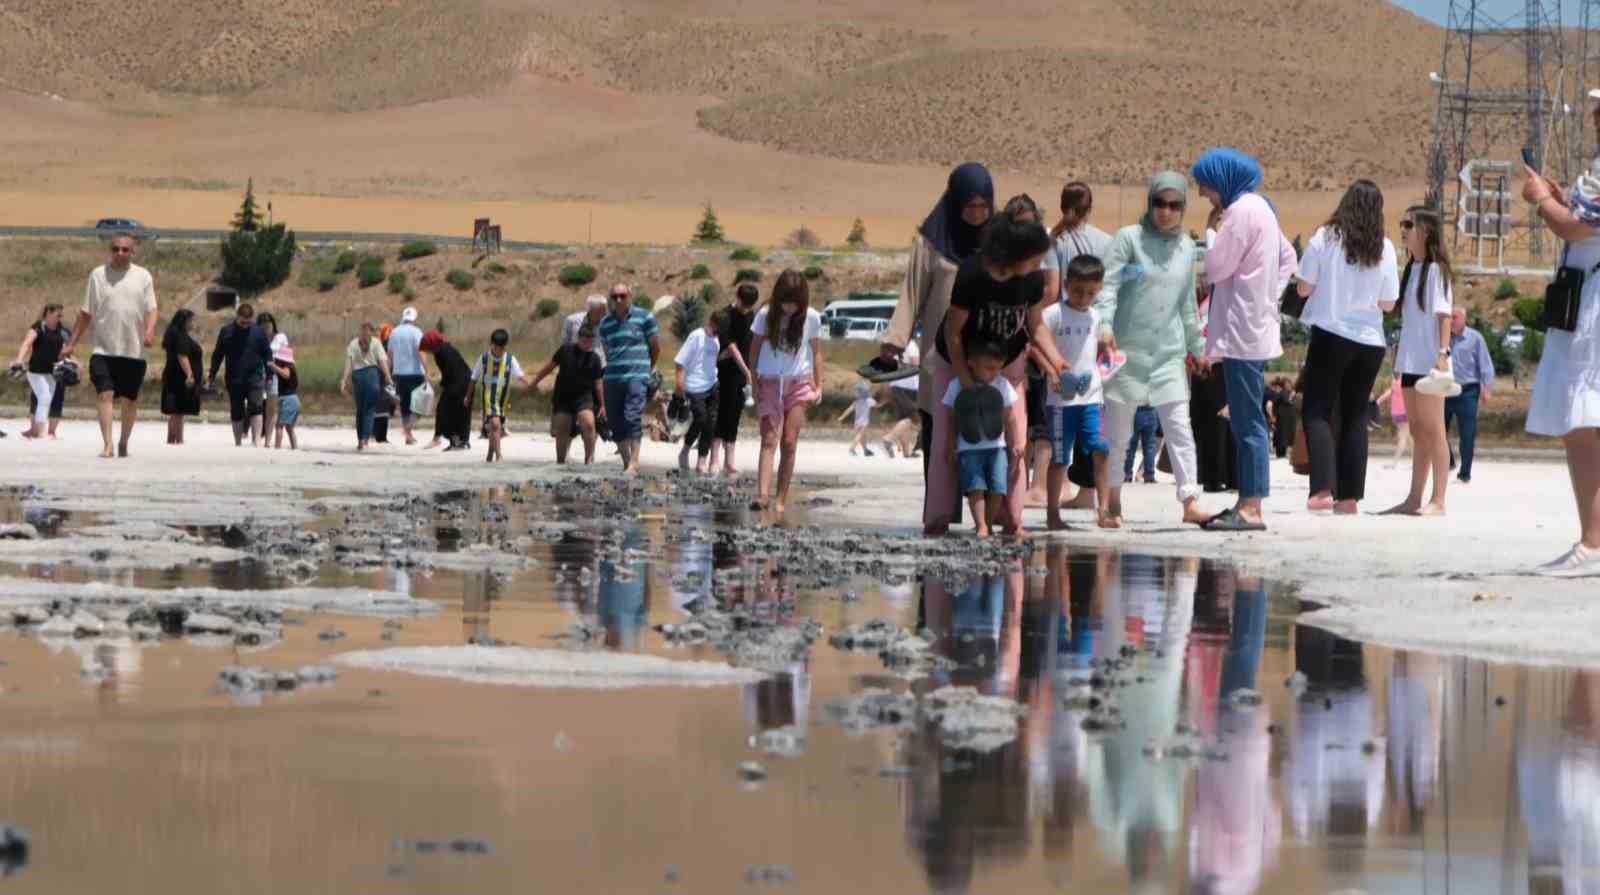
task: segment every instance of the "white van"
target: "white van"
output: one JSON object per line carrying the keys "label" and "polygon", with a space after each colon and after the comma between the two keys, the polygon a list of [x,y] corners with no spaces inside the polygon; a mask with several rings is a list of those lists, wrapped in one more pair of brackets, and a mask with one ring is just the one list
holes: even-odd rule
{"label": "white van", "polygon": [[850,322],[857,320],[883,320],[886,324],[893,316],[898,303],[898,296],[891,293],[876,293],[872,298],[853,298],[831,302],[822,310],[823,338],[842,338],[850,327]]}

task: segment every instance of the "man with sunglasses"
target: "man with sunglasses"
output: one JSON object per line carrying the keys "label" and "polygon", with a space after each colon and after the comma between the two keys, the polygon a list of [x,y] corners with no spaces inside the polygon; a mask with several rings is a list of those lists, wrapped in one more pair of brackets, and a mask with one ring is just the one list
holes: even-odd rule
{"label": "man with sunglasses", "polygon": [[624,283],[611,288],[608,299],[608,313],[601,321],[598,331],[605,353],[605,366],[603,376],[603,403],[611,434],[622,455],[625,474],[634,474],[637,470],[648,384],[659,355],[658,325],[650,311],[632,305],[632,288]]}
{"label": "man with sunglasses", "polygon": [[[96,392],[99,423],[104,444],[101,458],[128,457],[129,438],[137,416],[137,400],[147,368],[142,351],[153,343],[157,321],[157,301],[151,274],[143,267],[133,264],[135,241],[131,234],[119,231],[110,241],[111,260],[90,272],[84,303],[70,337],[62,352],[62,358],[71,358],[80,337],[86,332],[93,331],[93,350],[88,373]],[[116,401],[121,403],[121,439],[113,446],[112,429]]]}

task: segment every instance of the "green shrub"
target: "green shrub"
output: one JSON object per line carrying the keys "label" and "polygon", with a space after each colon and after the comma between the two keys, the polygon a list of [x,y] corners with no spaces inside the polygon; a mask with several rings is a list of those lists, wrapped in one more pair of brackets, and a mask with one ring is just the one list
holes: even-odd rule
{"label": "green shrub", "polygon": [[709,307],[715,305],[719,302],[721,295],[721,287],[717,284],[713,282],[709,282],[702,285],[699,291],[698,296],[699,300]]}
{"label": "green shrub", "polygon": [[402,293],[404,299],[408,301],[415,300],[416,296],[416,293],[413,287],[407,286]]}
{"label": "green shrub", "polygon": [[699,296],[687,296],[678,300],[673,307],[673,315],[671,330],[675,337],[681,342],[687,339],[694,330],[704,326],[707,312],[707,305]]}
{"label": "green shrub", "polygon": [[362,258],[358,264],[357,273],[357,280],[360,287],[367,288],[378,285],[386,280],[386,273],[384,269],[384,261],[382,257],[369,255]]}
{"label": "green shrub", "polygon": [[316,283],[318,290],[324,292],[331,291],[337,287],[339,282],[339,277],[335,274],[328,272],[320,275]]}
{"label": "green shrub", "polygon": [[292,267],[295,250],[295,236],[282,223],[254,230],[234,230],[221,241],[220,252],[223,270],[220,278],[223,284],[237,289],[244,297],[254,296],[280,285],[287,280]]}
{"label": "green shrub", "polygon": [[712,206],[708,203],[704,209],[702,218],[695,231],[692,241],[704,243],[719,243],[725,240],[725,231],[721,226]]}
{"label": "green shrub", "polygon": [[408,278],[406,273],[402,271],[396,271],[388,275],[388,291],[392,294],[404,294],[407,290],[408,286],[407,282]]}
{"label": "green shrub", "polygon": [[463,291],[469,290],[474,287],[476,279],[472,273],[455,267],[446,274],[445,281],[458,290]]}
{"label": "green shrub", "polygon": [[576,288],[593,282],[599,274],[594,267],[586,263],[579,263],[562,267],[558,274],[558,282],[563,286],[569,288]]}
{"label": "green shrub", "polygon": [[1541,298],[1534,297],[1518,298],[1513,305],[1513,313],[1517,320],[1530,330],[1543,330],[1542,320],[1543,302]]}
{"label": "green shrub", "polygon": [[710,271],[707,265],[703,264],[695,264],[689,273],[689,278],[695,280],[702,279],[706,279],[710,277]]}
{"label": "green shrub", "polygon": [[351,271],[356,267],[357,259],[356,253],[351,250],[346,250],[339,253],[335,261],[333,272],[337,274],[342,274]]}
{"label": "green shrub", "polygon": [[759,262],[761,258],[760,254],[755,249],[748,247],[739,247],[730,254],[730,260],[738,262]]}
{"label": "green shrub", "polygon": [[559,300],[552,298],[546,298],[537,302],[536,307],[536,315],[538,319],[546,319],[557,315],[561,311],[561,306]]}
{"label": "green shrub", "polygon": [[1493,294],[1495,300],[1504,300],[1513,298],[1519,295],[1519,290],[1516,284],[1511,278],[1507,277],[1500,280]]}
{"label": "green shrub", "polygon": [[818,280],[824,276],[824,270],[819,266],[812,265],[805,268],[803,273],[807,280]]}
{"label": "green shrub", "polygon": [[427,240],[415,240],[404,243],[400,248],[398,253],[401,260],[409,260],[438,254],[438,247],[434,242]]}
{"label": "green shrub", "polygon": [[1521,355],[1524,359],[1536,362],[1541,359],[1545,335],[1544,331],[1529,330],[1526,334],[1521,350]]}
{"label": "green shrub", "polygon": [[867,243],[867,236],[865,227],[863,222],[860,218],[856,218],[853,223],[846,240],[848,245],[854,248],[859,248],[864,247]]}
{"label": "green shrub", "polygon": [[508,268],[500,262],[492,261],[485,266],[484,271],[487,276],[497,276],[502,275],[508,272]]}
{"label": "green shrub", "polygon": [[763,278],[761,270],[750,268],[741,268],[736,272],[734,280],[734,286],[747,281],[756,283],[760,283]]}

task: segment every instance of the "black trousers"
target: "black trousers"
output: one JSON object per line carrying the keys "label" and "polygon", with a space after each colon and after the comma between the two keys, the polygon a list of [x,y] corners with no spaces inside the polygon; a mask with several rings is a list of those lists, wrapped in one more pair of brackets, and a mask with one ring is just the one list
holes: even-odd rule
{"label": "black trousers", "polygon": [[442,389],[436,411],[436,423],[435,436],[448,440],[452,445],[469,443],[471,412],[470,408],[465,405],[464,400],[469,393],[469,388]]}
{"label": "black trousers", "polygon": [[[1311,467],[1310,490],[1313,495],[1330,491],[1336,500],[1363,500],[1369,449],[1367,415],[1372,389],[1385,355],[1383,347],[1363,345],[1314,327],[1306,360],[1303,418]],[[1341,424],[1335,429],[1334,418],[1336,411]]]}
{"label": "black trousers", "polygon": [[687,402],[691,418],[691,424],[684,436],[683,446],[695,445],[699,457],[704,458],[709,455],[712,441],[716,434],[719,411],[719,386],[714,386],[710,391],[699,395],[687,394]]}
{"label": "black trousers", "polygon": [[1232,490],[1236,487],[1235,464],[1235,450],[1229,422],[1218,415],[1227,404],[1221,364],[1215,364],[1208,377],[1191,376],[1191,423],[1196,444],[1198,481],[1205,491],[1213,493]]}
{"label": "black trousers", "polygon": [[715,420],[713,424],[713,437],[726,443],[735,443],[738,437],[740,423],[745,407],[745,398],[743,390],[746,383],[743,374],[735,366],[731,371],[731,376],[719,365],[719,382],[716,392],[717,396]]}

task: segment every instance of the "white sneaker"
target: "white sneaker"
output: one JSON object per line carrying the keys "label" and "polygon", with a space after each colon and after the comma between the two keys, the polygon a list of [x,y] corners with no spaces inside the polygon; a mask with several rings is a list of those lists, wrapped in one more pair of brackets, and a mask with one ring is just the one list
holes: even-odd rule
{"label": "white sneaker", "polygon": [[1600,552],[1586,547],[1578,542],[1567,553],[1557,559],[1537,567],[1533,570],[1534,574],[1547,577],[1566,578],[1600,577]]}

